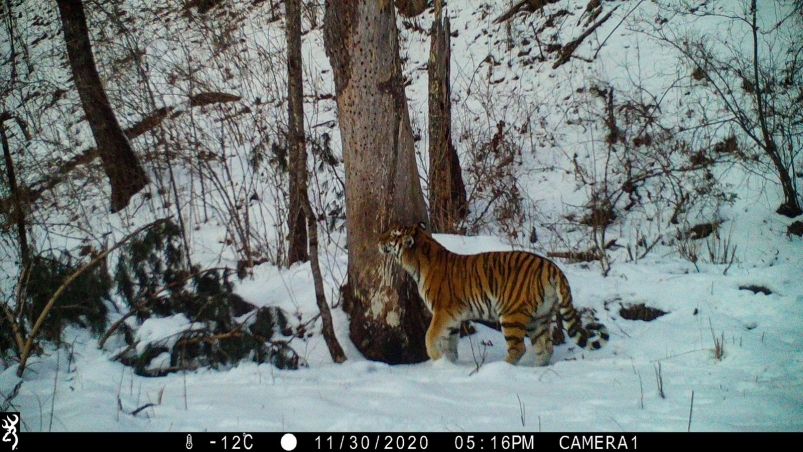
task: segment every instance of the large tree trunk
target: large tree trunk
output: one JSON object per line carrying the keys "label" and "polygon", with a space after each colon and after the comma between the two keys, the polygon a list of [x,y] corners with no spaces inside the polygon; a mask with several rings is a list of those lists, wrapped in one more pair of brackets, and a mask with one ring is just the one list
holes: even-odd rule
{"label": "large tree trunk", "polygon": [[346,197],[349,259],[347,284],[343,287],[344,307],[351,317],[350,335],[353,342],[366,358],[393,363],[411,363],[427,359],[424,343],[429,314],[419,297],[415,285],[399,267],[385,260],[378,252],[377,241],[380,233],[397,223],[410,224],[426,220],[426,207],[420,186],[414,151],[413,140],[403,83],[394,5],[391,0],[367,0],[355,1],[327,0],[324,24],[324,39],[326,51],[333,68],[346,175]]}
{"label": "large tree trunk", "polygon": [[450,25],[448,16],[441,22],[442,0],[435,0],[435,19],[432,26],[430,55],[428,65],[429,89],[429,199],[431,223],[433,232],[442,232],[453,233],[457,232],[457,223],[467,215],[466,189],[463,181],[459,159],[451,138],[450,64]]}
{"label": "large tree trunk", "polygon": [[303,87],[301,45],[301,27],[300,0],[286,0],[286,28],[288,80],[288,133],[289,159],[289,215],[288,224],[289,234],[288,265],[309,259],[307,244],[307,226],[305,213],[302,206],[307,203],[307,154],[305,144],[303,106]]}
{"label": "large tree trunk", "polygon": [[126,207],[132,196],[145,187],[148,181],[147,177],[138,159],[115,117],[97,71],[92,52],[84,9],[81,0],[56,0],[60,12],[68,56],[76,88],[99,151],[105,172],[109,178],[111,187],[111,211],[116,212]]}

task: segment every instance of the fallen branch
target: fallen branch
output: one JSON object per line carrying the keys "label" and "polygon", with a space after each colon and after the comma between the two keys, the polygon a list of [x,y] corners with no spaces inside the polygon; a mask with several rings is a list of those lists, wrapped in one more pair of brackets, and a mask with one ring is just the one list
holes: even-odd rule
{"label": "fallen branch", "polygon": [[2,396],[2,401],[0,404],[0,411],[5,412],[10,411],[9,408],[13,407],[12,401],[19,394],[19,390],[24,380],[19,380],[11,391],[7,395],[3,395],[0,391],[0,396]]}
{"label": "fallen branch", "polygon": [[499,24],[508,20],[516,14],[521,11],[535,12],[543,9],[548,4],[555,3],[559,0],[522,0],[511,7],[504,13],[495,19],[494,18],[493,24]]}
{"label": "fallen branch", "polygon": [[[572,262],[588,262],[600,260],[603,258],[602,252],[596,247],[585,251],[556,251],[547,253],[547,257],[561,258],[566,259]],[[615,238],[604,245],[603,249],[607,250],[617,246]]]}
{"label": "fallen branch", "polygon": [[153,404],[155,403],[148,403],[130,412],[130,415],[135,416],[140,412],[146,409],[157,405]]}
{"label": "fallen branch", "polygon": [[600,26],[610,18],[612,14],[619,6],[617,5],[602,18],[585,31],[577,38],[561,48],[559,52],[559,56],[557,60],[553,65],[552,69],[556,69],[567,62],[573,55],[574,51],[578,48],[582,41],[595,31]]}
{"label": "fallen branch", "polygon": [[146,306],[151,300],[149,299],[145,299],[126,314],[114,323],[104,334],[98,343],[98,348],[102,349],[105,343],[118,328],[129,318],[138,312]]}
{"label": "fallen branch", "polygon": [[602,256],[597,250],[587,250],[589,251],[574,252],[570,251],[552,252],[548,252],[546,256],[553,258],[560,258],[569,260],[571,262],[589,262],[601,260]]}

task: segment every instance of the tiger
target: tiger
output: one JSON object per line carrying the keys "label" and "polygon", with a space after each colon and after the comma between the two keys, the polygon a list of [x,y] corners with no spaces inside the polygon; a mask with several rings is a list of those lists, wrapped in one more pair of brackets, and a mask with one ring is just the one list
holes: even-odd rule
{"label": "tiger", "polygon": [[579,314],[573,306],[570,288],[566,276],[554,262],[533,253],[522,251],[488,252],[470,255],[463,255],[450,252],[430,235],[422,224],[411,226],[400,226],[391,229],[381,235],[378,244],[380,254],[393,258],[416,282],[420,296],[433,316],[425,337],[427,355],[433,360],[444,357],[453,362],[457,360],[457,346],[460,323],[467,319],[500,323],[507,347],[506,363],[517,364],[525,352],[524,335],[529,337],[535,351],[537,366],[547,366],[554,351],[550,326],[553,318],[559,314],[569,335],[578,346],[591,350],[597,350],[608,341],[609,336],[606,326],[595,322],[583,326]]}

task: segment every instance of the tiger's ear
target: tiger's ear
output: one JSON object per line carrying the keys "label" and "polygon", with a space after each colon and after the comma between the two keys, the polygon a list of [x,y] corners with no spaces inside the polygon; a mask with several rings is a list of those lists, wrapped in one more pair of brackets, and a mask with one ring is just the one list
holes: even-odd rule
{"label": "tiger's ear", "polygon": [[411,236],[406,236],[403,241],[403,247],[407,249],[411,248],[414,244],[414,238]]}

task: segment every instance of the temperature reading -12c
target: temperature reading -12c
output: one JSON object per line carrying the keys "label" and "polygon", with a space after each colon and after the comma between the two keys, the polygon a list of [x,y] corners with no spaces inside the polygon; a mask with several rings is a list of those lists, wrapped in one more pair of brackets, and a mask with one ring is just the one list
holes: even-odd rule
{"label": "temperature reading -12c", "polygon": [[227,436],[223,436],[222,441],[224,450],[251,450],[253,447],[253,436],[247,433],[243,433],[242,435],[231,435],[230,438]]}

